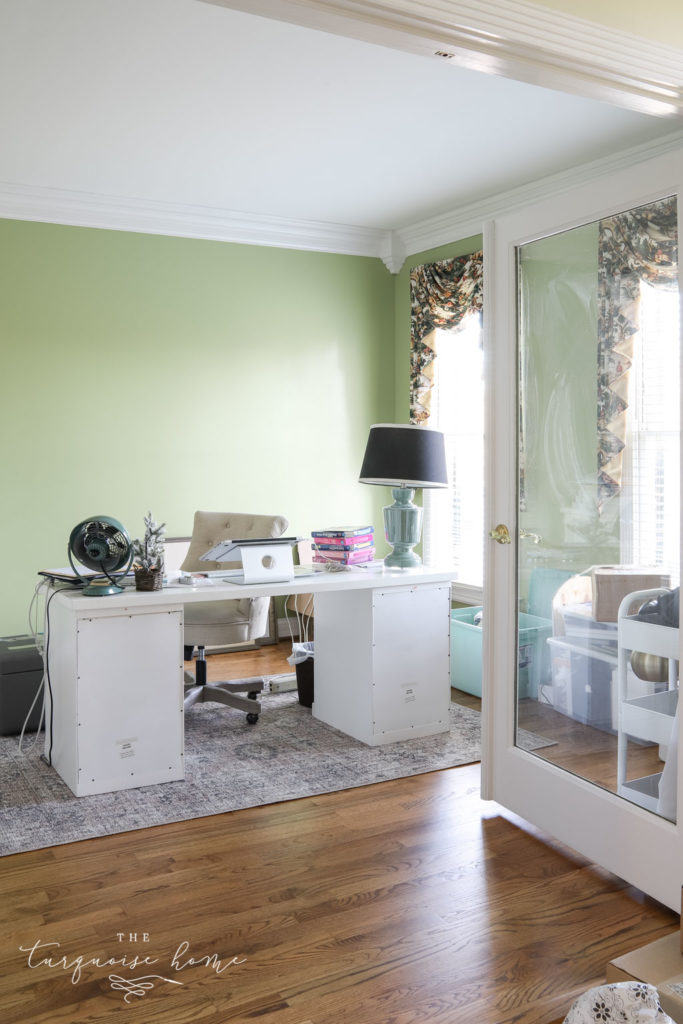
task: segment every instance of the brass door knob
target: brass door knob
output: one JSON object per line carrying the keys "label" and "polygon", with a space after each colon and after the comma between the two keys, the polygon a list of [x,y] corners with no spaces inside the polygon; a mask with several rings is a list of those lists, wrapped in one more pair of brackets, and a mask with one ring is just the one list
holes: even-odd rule
{"label": "brass door knob", "polygon": [[507,544],[511,543],[511,537],[508,528],[505,524],[499,524],[489,531],[489,536],[500,544]]}

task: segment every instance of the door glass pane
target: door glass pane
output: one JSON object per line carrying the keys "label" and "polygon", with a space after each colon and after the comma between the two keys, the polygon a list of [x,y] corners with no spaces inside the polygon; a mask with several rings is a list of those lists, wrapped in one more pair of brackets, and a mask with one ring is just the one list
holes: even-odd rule
{"label": "door glass pane", "polygon": [[657,813],[673,818],[674,735],[678,693],[678,597],[680,554],[680,330],[676,196],[524,244],[517,248],[519,397],[519,512],[517,546],[517,745]]}

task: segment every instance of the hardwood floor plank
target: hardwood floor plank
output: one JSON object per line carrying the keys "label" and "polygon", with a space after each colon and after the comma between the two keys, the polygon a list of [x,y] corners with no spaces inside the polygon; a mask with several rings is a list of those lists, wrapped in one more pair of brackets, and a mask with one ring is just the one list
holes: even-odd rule
{"label": "hardwood floor plank", "polygon": [[[0,1019],[7,1024],[108,1024],[124,1012],[132,1024],[249,1024],[493,1024],[549,1024],[561,1020],[575,997],[604,979],[606,961],[676,929],[679,917],[496,804],[479,800],[479,766],[470,766],[17,855],[0,859]],[[140,968],[84,965],[77,985],[64,967],[28,966],[26,950],[36,943],[58,942],[66,960],[150,956],[154,988],[129,995],[111,985],[110,973],[131,981],[140,976]],[[254,674],[252,662],[233,674]],[[259,656],[260,666],[275,663]]]}

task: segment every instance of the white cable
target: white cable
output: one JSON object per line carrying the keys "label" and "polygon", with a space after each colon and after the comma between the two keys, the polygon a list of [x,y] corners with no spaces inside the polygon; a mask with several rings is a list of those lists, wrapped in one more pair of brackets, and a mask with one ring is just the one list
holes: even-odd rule
{"label": "white cable", "polygon": [[[48,579],[42,579],[37,582],[29,607],[28,617],[29,632],[43,663],[43,674],[33,700],[24,720],[19,738],[19,752],[24,754],[23,747],[24,737],[27,726],[39,696],[44,693],[45,683],[44,644],[44,634],[38,632],[38,602],[41,591],[48,590],[50,585]],[[43,705],[35,736],[28,750],[32,750],[37,745],[44,722],[45,706],[43,699]],[[35,613],[35,626],[32,617]]]}
{"label": "white cable", "polygon": [[313,607],[311,607],[310,613],[308,610],[310,605],[314,604],[314,595],[311,593],[308,598],[303,610],[303,615],[305,620],[304,633],[304,643],[308,642],[310,624],[313,616]]}
{"label": "white cable", "polygon": [[[285,616],[288,628],[290,635],[290,639],[293,644],[294,641],[294,636],[290,619],[287,603],[289,599],[289,595],[285,599],[284,606]],[[296,601],[295,603],[295,611],[296,609]]]}
{"label": "white cable", "polygon": [[[44,692],[45,682],[45,674],[43,676],[30,707],[23,724],[19,739],[19,752],[24,754],[23,745],[25,731],[38,698]],[[33,750],[37,743],[44,723],[45,709],[44,700],[39,721],[33,741],[27,749],[29,751]]]}
{"label": "white cable", "polygon": [[[44,638],[43,634],[38,632],[38,616],[37,612],[38,606],[38,599],[41,591],[49,589],[49,580],[43,579],[37,583],[29,606],[28,617],[29,632],[41,656],[44,654]],[[32,620],[32,615],[35,609],[36,622],[34,627]]]}

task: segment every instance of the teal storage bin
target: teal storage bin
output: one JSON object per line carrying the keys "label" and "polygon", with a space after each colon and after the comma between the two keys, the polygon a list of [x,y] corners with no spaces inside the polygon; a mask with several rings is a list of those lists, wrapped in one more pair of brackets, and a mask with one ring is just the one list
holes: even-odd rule
{"label": "teal storage bin", "polygon": [[[468,607],[451,610],[450,666],[452,687],[476,696],[482,696],[482,627],[474,624],[475,615],[482,611],[481,607]],[[518,666],[519,696],[537,699],[539,686],[551,682],[551,668],[549,646],[546,641],[552,634],[552,620],[520,612],[519,619],[519,635]]]}

